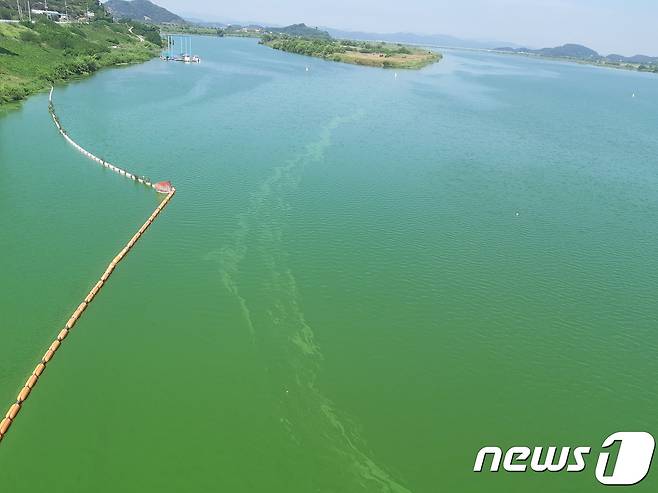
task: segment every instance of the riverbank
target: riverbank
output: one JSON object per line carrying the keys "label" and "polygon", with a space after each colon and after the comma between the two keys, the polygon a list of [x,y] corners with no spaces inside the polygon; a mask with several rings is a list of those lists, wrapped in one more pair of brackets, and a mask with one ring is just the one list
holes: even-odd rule
{"label": "riverbank", "polygon": [[441,54],[424,48],[381,42],[372,42],[316,38],[311,39],[281,35],[264,34],[261,38],[260,43],[271,48],[298,54],[317,57],[332,61],[383,68],[412,69],[419,69],[443,59]]}
{"label": "riverbank", "polygon": [[0,24],[0,107],[22,100],[30,95],[48,88],[53,83],[85,77],[104,67],[144,62],[158,55],[161,48],[156,44],[160,38],[152,33],[154,28],[136,23],[114,23],[107,21],[99,21],[90,23],[60,24],[45,20],[40,20],[32,24]]}
{"label": "riverbank", "polygon": [[161,31],[173,34],[198,35],[225,37],[243,37],[260,38],[260,44],[275,49],[297,54],[321,58],[332,61],[383,68],[412,69],[419,69],[441,60],[442,55],[424,47],[376,41],[341,40],[332,38],[327,32],[301,24],[295,24],[281,28],[250,26],[230,26],[222,28],[195,26],[182,26],[160,25]]}
{"label": "riverbank", "polygon": [[486,50],[492,53],[507,55],[522,56],[544,60],[566,62],[589,66],[613,69],[658,74],[658,65],[653,64],[649,65],[639,63],[613,62],[605,60],[588,60],[568,57],[548,56],[522,52],[517,53],[501,50]]}

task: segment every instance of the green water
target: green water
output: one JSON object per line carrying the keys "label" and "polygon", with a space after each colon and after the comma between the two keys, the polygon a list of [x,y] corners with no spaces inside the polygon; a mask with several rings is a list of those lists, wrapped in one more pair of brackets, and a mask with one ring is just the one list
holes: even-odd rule
{"label": "green water", "polygon": [[[617,431],[658,431],[658,349],[656,289],[658,278],[658,80],[655,76],[487,54],[447,52],[443,62],[419,72],[395,72],[330,63],[269,50],[252,40],[199,38],[194,43],[204,62],[197,66],[159,62],[108,71],[54,91],[61,123],[79,143],[101,157],[156,180],[172,179],[179,193],[123,263],[61,349],[0,447],[0,490],[20,492],[328,492],[581,492],[602,489],[594,477],[595,456],[582,474],[473,474],[475,455],[482,446],[599,446],[605,437]],[[47,113],[47,95],[37,95],[0,120],[0,402],[4,412],[47,347],[112,258],[154,209],[159,197],[78,155],[58,134]],[[634,491],[656,491],[658,481],[655,470]]]}

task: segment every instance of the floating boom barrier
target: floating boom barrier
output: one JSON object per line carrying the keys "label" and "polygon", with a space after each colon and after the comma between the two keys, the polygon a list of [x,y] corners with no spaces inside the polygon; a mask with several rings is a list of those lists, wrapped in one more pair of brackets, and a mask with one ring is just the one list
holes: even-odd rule
{"label": "floating boom barrier", "polygon": [[52,95],[53,96],[54,87],[51,87],[49,98],[49,112],[59,132],[69,144],[70,144],[78,151],[91,160],[110,170],[123,176],[151,188],[156,188],[156,185],[152,183],[148,178],[138,176],[119,167],[93,154],[82,147],[69,136],[67,131],[63,127],[55,111]]}
{"label": "floating boom barrier", "polygon": [[[53,358],[60,347],[88,307],[106,284],[114,271],[119,264],[132,249],[173,197],[176,191],[175,187],[169,186],[165,197],[137,232],[109,264],[99,280],[75,310],[49,347],[20,391],[15,403],[11,405],[4,417],[0,422],[0,443],[16,419],[28,397],[34,389],[47,366]],[[51,88],[49,99],[49,110],[58,129],[65,139],[89,158],[105,165],[106,163],[76,144],[66,133],[62,128],[54,112],[52,101],[53,88]],[[106,166],[122,175],[151,187],[160,193],[165,193],[162,184],[152,184],[148,181],[139,179],[134,175],[114,166]]]}

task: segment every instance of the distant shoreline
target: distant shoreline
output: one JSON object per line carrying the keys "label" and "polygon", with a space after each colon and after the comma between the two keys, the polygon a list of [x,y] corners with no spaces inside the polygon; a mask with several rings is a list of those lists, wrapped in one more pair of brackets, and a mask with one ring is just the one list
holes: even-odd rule
{"label": "distant shoreline", "polygon": [[617,64],[609,62],[602,62],[576,58],[569,57],[549,56],[525,52],[513,52],[502,50],[491,49],[489,50],[475,50],[504,55],[521,56],[529,58],[551,61],[557,61],[602,68],[618,70],[622,70],[641,73],[654,74],[658,74],[658,67],[652,70],[642,68],[642,67],[646,67],[642,64],[635,64],[629,63],[621,64]]}
{"label": "distant shoreline", "polygon": [[376,43],[361,41],[329,39],[310,39],[306,38],[275,35],[264,35],[261,39],[260,44],[271,48],[296,54],[310,56],[330,61],[381,68],[400,69],[421,69],[442,59],[442,54],[423,48],[412,47],[407,45],[381,42]]}
{"label": "distant shoreline", "polygon": [[[444,50],[450,50],[465,51],[479,53],[490,53],[502,55],[525,56],[523,57],[549,61],[557,61],[601,68],[619,70],[651,74],[658,74],[658,67],[654,70],[645,70],[638,68],[639,64],[623,64],[604,63],[582,59],[566,57],[549,56],[523,52],[513,52],[504,50],[481,48],[450,46],[408,42],[404,44],[409,46],[433,48]],[[381,42],[388,43],[386,40],[372,40],[372,42]]]}
{"label": "distant shoreline", "polygon": [[333,38],[327,32],[301,24],[297,24],[282,28],[245,28],[233,30],[193,26],[161,26],[164,33],[221,37],[246,37],[260,39],[260,45],[291,53],[319,58],[330,61],[380,68],[405,69],[420,69],[443,59],[441,54],[418,45],[380,41],[367,41]]}

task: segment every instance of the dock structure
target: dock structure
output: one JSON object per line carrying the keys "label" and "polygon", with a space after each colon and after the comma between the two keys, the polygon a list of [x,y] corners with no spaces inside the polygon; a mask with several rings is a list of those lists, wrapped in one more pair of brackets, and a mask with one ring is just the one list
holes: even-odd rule
{"label": "dock structure", "polygon": [[[75,310],[46,351],[20,391],[15,402],[9,408],[4,417],[0,422],[0,444],[6,435],[45,370],[66,338],[75,326],[85,311],[106,284],[116,268],[132,249],[172,199],[177,190],[168,182],[161,182],[154,184],[140,179],[120,168],[114,167],[113,171],[155,189],[158,193],[166,194],[164,198],[151,214],[146,221],[113,259],[88,294]],[[102,164],[106,163],[76,144],[66,133],[62,128],[54,111],[52,100],[52,88],[49,99],[49,110],[58,129],[63,136],[81,152],[89,158]]]}
{"label": "dock structure", "polygon": [[161,59],[165,61],[179,61],[187,63],[200,63],[200,57],[192,54],[192,37],[184,35],[166,34],[166,50],[161,54]]}

